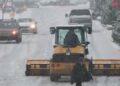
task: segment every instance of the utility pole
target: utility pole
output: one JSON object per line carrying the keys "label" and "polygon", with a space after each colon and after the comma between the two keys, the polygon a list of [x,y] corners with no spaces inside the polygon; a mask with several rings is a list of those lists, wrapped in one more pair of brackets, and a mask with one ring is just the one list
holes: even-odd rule
{"label": "utility pole", "polygon": [[9,0],[4,0],[4,2],[2,8],[2,19],[4,19],[4,11],[3,11],[8,1]]}

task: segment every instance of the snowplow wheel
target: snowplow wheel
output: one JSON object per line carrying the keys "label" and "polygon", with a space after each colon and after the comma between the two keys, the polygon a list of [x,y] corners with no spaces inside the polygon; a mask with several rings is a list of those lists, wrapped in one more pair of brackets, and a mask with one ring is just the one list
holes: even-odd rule
{"label": "snowplow wheel", "polygon": [[25,74],[27,76],[31,75],[30,74],[29,71],[26,71]]}
{"label": "snowplow wheel", "polygon": [[50,80],[53,81],[58,81],[59,77],[55,75],[50,75]]}

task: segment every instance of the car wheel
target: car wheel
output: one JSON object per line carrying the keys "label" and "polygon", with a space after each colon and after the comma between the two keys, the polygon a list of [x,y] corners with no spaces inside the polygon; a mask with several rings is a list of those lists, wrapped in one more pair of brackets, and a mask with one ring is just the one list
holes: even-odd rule
{"label": "car wheel", "polygon": [[50,75],[50,80],[53,81],[58,81],[59,77],[55,75]]}
{"label": "car wheel", "polygon": [[36,31],[34,32],[33,33],[33,34],[37,34],[37,31]]}
{"label": "car wheel", "polygon": [[17,38],[16,41],[16,43],[19,43],[23,40],[21,38]]}

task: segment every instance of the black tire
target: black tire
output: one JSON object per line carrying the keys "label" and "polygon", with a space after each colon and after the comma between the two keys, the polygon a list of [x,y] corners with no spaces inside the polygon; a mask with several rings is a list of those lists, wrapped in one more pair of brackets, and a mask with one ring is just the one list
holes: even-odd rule
{"label": "black tire", "polygon": [[88,33],[91,34],[92,34],[92,27],[89,27],[88,29]]}
{"label": "black tire", "polygon": [[29,71],[25,71],[25,75],[28,76],[30,75]]}
{"label": "black tire", "polygon": [[33,34],[37,34],[37,32],[33,32]]}
{"label": "black tire", "polygon": [[22,38],[17,38],[16,41],[16,43],[20,43],[22,40]]}
{"label": "black tire", "polygon": [[53,81],[58,81],[59,77],[55,75],[50,75],[50,80]]}
{"label": "black tire", "polygon": [[50,75],[50,79],[51,81],[55,81],[56,80],[55,77],[56,76]]}

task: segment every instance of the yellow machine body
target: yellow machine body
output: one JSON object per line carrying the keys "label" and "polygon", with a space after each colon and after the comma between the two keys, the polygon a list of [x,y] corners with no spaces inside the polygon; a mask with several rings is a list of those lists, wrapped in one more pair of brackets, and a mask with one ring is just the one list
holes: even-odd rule
{"label": "yellow machine body", "polygon": [[[78,45],[78,46],[70,48],[66,47],[58,46],[54,48],[54,51],[53,58],[50,62],[50,76],[52,79],[53,80],[57,80],[59,77],[65,75],[63,76],[70,75],[74,65],[77,61],[78,59],[76,58],[80,57],[82,62],[84,60],[85,62],[85,54],[84,56],[85,52],[85,47],[81,46],[83,45]],[[86,61],[87,63],[87,60]]]}

